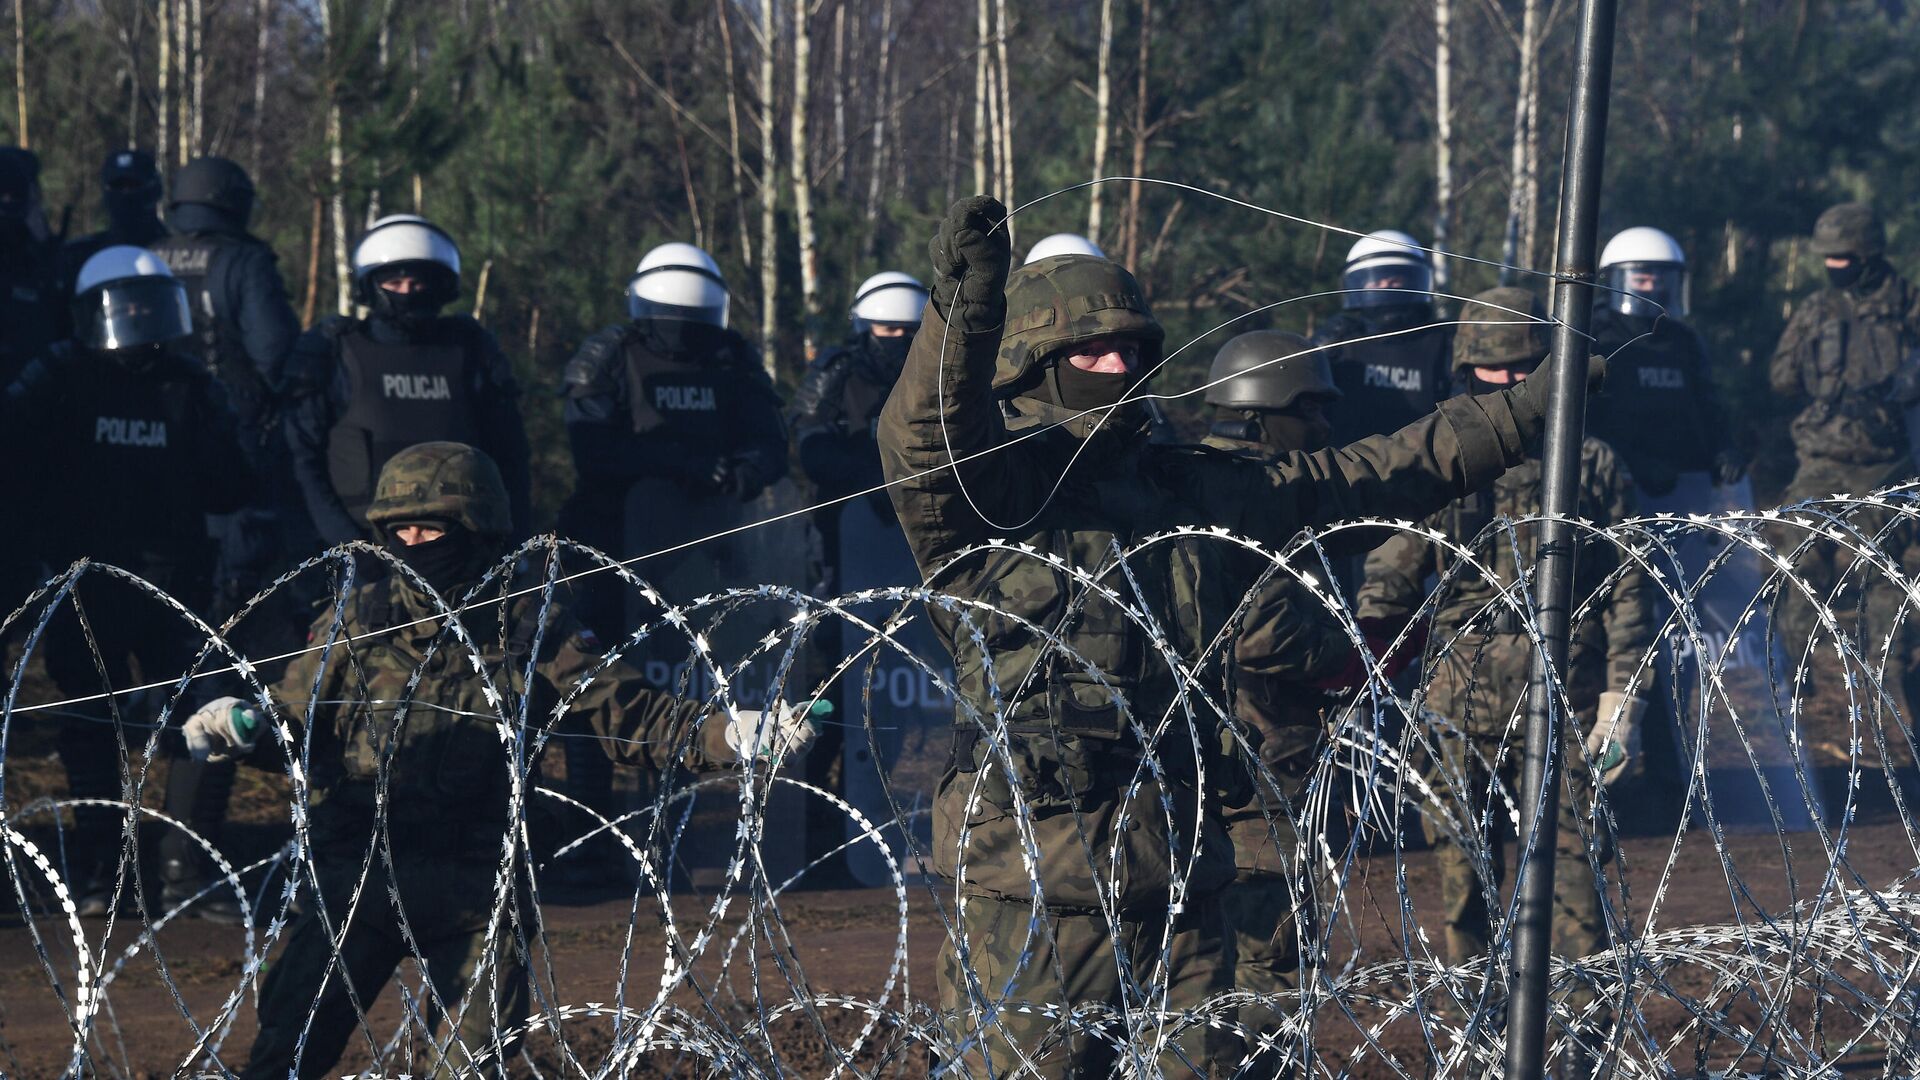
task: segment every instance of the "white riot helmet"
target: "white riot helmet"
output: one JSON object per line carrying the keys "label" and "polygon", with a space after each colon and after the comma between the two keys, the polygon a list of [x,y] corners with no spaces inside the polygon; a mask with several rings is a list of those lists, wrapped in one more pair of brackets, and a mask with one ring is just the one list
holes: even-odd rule
{"label": "white riot helmet", "polygon": [[1613,237],[1604,248],[1600,262],[1607,306],[1622,314],[1649,318],[1663,314],[1682,319],[1688,314],[1690,285],[1684,252],[1673,237],[1661,230],[1646,226],[1636,226],[1625,230]]}
{"label": "white riot helmet", "polygon": [[855,333],[865,333],[875,324],[915,328],[920,324],[928,298],[928,289],[918,280],[903,272],[889,271],[870,276],[857,288],[850,312]]}
{"label": "white riot helmet", "polygon": [[629,315],[634,319],[674,319],[704,323],[719,327],[727,326],[729,292],[717,264],[707,252],[691,244],[672,242],[652,248],[641,260],[627,286]]}
{"label": "white riot helmet", "polygon": [[192,333],[192,318],[186,291],[161,258],[146,249],[128,245],[115,245],[99,251],[83,264],[76,279],[73,302],[76,335],[83,346],[101,352],[126,350],[180,339]]}
{"label": "white riot helmet", "polygon": [[459,292],[460,257],[457,245],[445,231],[417,215],[399,214],[381,218],[372,225],[356,247],[353,258],[353,274],[360,301],[377,310],[383,310],[383,291],[378,288],[378,279],[390,273],[404,271],[423,280],[428,287],[424,295],[409,306],[437,308],[452,301]]}
{"label": "white riot helmet", "polygon": [[1022,265],[1029,265],[1046,258],[1063,255],[1087,255],[1103,259],[1108,256],[1092,241],[1083,235],[1068,233],[1057,233],[1045,237],[1032,246]]}
{"label": "white riot helmet", "polygon": [[1433,271],[1429,256],[1411,234],[1395,230],[1377,230],[1359,239],[1350,248],[1342,278],[1342,305],[1345,310],[1430,304],[1432,300]]}

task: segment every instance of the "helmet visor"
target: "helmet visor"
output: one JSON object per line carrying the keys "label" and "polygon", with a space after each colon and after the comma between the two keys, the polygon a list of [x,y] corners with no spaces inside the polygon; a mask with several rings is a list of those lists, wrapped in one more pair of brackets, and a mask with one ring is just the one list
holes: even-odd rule
{"label": "helmet visor", "polygon": [[723,291],[718,297],[716,302],[700,305],[682,305],[666,303],[644,297],[630,291],[628,309],[633,320],[668,319],[696,322],[724,328],[727,324],[729,309],[729,298]]}
{"label": "helmet visor", "polygon": [[178,280],[158,276],[113,280],[82,294],[76,301],[75,325],[82,344],[95,351],[116,351],[176,340],[192,333],[192,320],[186,291]]}
{"label": "helmet visor", "polygon": [[1632,262],[1613,265],[1606,269],[1605,284],[1609,290],[1607,304],[1620,314],[1649,318],[1663,314],[1670,317],[1683,318],[1688,314],[1688,276],[1684,267],[1674,263]]}
{"label": "helmet visor", "polygon": [[1431,267],[1408,261],[1369,262],[1349,269],[1342,276],[1342,307],[1349,310],[1427,304],[1431,302],[1432,278]]}

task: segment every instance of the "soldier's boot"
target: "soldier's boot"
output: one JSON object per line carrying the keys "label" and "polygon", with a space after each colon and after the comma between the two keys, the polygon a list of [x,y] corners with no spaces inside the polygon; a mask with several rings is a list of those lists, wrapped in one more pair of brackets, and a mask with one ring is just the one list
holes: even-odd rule
{"label": "soldier's boot", "polygon": [[[162,906],[169,910],[193,900],[184,914],[226,924],[238,924],[244,920],[244,910],[236,893],[223,879],[216,878],[214,865],[200,845],[178,830],[170,829],[161,841]],[[213,843],[218,843],[236,770],[233,763],[204,763],[184,758],[172,760],[165,795],[165,812],[183,821],[196,833]]]}
{"label": "soldier's boot", "polygon": [[[562,890],[588,893],[616,886],[627,888],[631,878],[628,868],[631,860],[618,838],[605,830],[553,862],[551,882]],[[607,820],[616,820],[622,814],[612,784],[612,761],[583,727],[561,733],[570,736],[562,741],[566,767],[564,792]],[[563,810],[556,816],[569,823],[578,823],[586,829],[600,829],[599,823],[574,810]],[[576,837],[580,832],[569,830]]]}

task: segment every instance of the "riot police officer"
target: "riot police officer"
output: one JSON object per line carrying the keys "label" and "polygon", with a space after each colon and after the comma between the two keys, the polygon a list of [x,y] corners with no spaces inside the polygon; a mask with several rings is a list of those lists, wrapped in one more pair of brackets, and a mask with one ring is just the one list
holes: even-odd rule
{"label": "riot police officer", "polygon": [[1659,498],[1672,493],[1684,474],[1698,474],[1716,484],[1736,484],[1744,473],[1744,462],[1736,452],[1714,389],[1705,343],[1687,322],[1689,294],[1685,254],[1673,237],[1653,227],[1635,226],[1615,235],[1603,250],[1599,266],[1607,288],[1598,292],[1591,323],[1594,349],[1610,356],[1609,394],[1594,400],[1588,411],[1588,433],[1614,447],[1643,493]]}
{"label": "riot police officer", "polygon": [[127,245],[151,249],[168,234],[157,213],[162,191],[161,177],[152,155],[135,147],[110,153],[102,164],[100,175],[103,204],[108,223],[103,230],[67,242],[61,252],[61,281],[70,290],[81,266],[93,255],[110,246]]}
{"label": "riot police officer", "polygon": [[[585,341],[567,365],[565,419],[579,482],[562,519],[563,532],[625,557],[646,553],[691,537],[687,531],[734,520],[740,506],[786,475],[787,443],[778,398],[754,348],[728,325],[729,294],[718,267],[709,254],[688,243],[667,243],[647,251],[627,284],[629,322],[603,329]],[[623,638],[623,612],[607,609],[607,597],[582,596],[583,618],[600,631]],[[647,513],[628,515],[629,504],[647,500]]]}
{"label": "riot police officer", "polygon": [[[918,328],[927,298],[926,286],[906,273],[891,271],[870,276],[858,287],[850,311],[854,333],[846,343],[816,359],[803,378],[794,404],[793,429],[801,467],[822,501],[830,501],[883,483],[873,431],[881,408],[898,376],[914,331]],[[878,501],[888,504],[882,492]]]}
{"label": "riot police officer", "polygon": [[[298,745],[282,747],[264,734],[262,703],[223,697],[200,708],[185,726],[188,745],[199,759],[257,754],[271,768],[277,750],[308,760],[314,902],[296,918],[260,992],[259,1029],[241,1077],[278,1079],[328,1075],[375,997],[407,956],[418,959],[435,996],[432,1025],[459,1008],[459,1029],[443,1056],[410,1065],[433,1076],[506,1075],[529,1003],[526,961],[512,930],[494,926],[502,846],[520,835],[510,802],[511,751],[504,751],[498,726],[551,715],[563,698],[599,747],[622,763],[650,769],[727,767],[737,760],[797,753],[813,738],[811,723],[791,709],[707,713],[701,701],[656,692],[623,660],[608,664],[596,639],[536,588],[471,604],[460,615],[485,671],[446,625],[445,598],[463,597],[502,556],[515,528],[500,471],[472,446],[442,441],[408,446],[385,463],[366,515],[377,541],[444,599],[437,601],[409,576],[395,573],[348,596],[338,628],[331,608],[313,623],[313,641],[333,644],[304,652],[272,690],[279,717],[296,728]],[[367,857],[381,840],[394,858]],[[524,904],[526,883],[512,885]]]}
{"label": "riot police officer", "polygon": [[[42,206],[38,157],[22,147],[0,146],[0,383],[11,383],[28,363],[44,355],[51,344],[64,336],[67,323],[66,296],[59,287],[56,260]],[[16,604],[38,579],[41,556],[37,515],[18,514],[0,543],[0,603]],[[37,470],[9,469],[0,484],[0,500],[10,507],[35,505]],[[38,456],[18,425],[0,432],[0,450],[16,461]]]}
{"label": "riot police officer", "polygon": [[356,247],[353,259],[354,290],[367,317],[333,316],[297,339],[287,368],[293,399],[286,423],[294,471],[321,541],[329,545],[372,536],[366,514],[381,467],[400,450],[420,441],[451,440],[475,444],[497,462],[506,483],[516,530],[530,530],[529,451],[511,367],[492,335],[469,316],[440,314],[459,291],[460,255],[453,238],[424,218],[401,214],[377,220]]}
{"label": "riot police officer", "polygon": [[1408,233],[1381,229],[1359,239],[1350,247],[1341,283],[1341,314],[1327,321],[1314,335],[1313,344],[1326,346],[1334,378],[1344,396],[1344,405],[1334,420],[1332,443],[1339,446],[1372,435],[1395,431],[1430,412],[1451,392],[1450,364],[1451,328],[1440,323],[1433,304],[1433,268],[1428,255]]}
{"label": "riot police officer", "polygon": [[[189,350],[191,327],[185,291],[156,256],[144,249],[116,245],[90,257],[77,276],[73,318],[78,337],[34,362],[6,392],[6,423],[27,427],[47,461],[60,462],[60,484],[50,485],[38,516],[49,524],[49,554],[60,563],[84,556],[138,574],[193,610],[206,606],[213,558],[204,515],[232,510],[249,496],[251,484],[225,398]],[[44,641],[46,669],[65,697],[86,698],[133,683],[134,666],[150,682],[185,673],[200,643],[172,611],[115,576],[89,573],[48,627]],[[130,701],[120,698],[83,704],[61,722],[58,747],[75,798],[120,799],[122,739],[145,741]],[[95,807],[77,810],[73,885],[81,915],[105,914],[114,889],[119,815]],[[234,775],[231,766],[209,766],[182,759],[170,763],[165,809],[208,839],[217,841]],[[198,893],[209,872],[199,847],[183,834],[171,830],[162,842],[163,902],[174,905]],[[193,913],[224,920],[239,913],[232,897],[210,896]]]}

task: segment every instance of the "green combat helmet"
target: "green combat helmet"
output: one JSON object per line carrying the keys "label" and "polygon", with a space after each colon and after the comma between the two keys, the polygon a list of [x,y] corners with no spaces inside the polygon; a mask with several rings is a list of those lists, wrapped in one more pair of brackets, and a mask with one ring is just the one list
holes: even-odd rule
{"label": "green combat helmet", "polygon": [[1455,368],[1500,366],[1542,360],[1550,350],[1551,344],[1546,312],[1539,298],[1528,289],[1515,286],[1502,286],[1480,293],[1465,305],[1460,315],[1453,346],[1453,364]]}
{"label": "green combat helmet", "polygon": [[1876,210],[1867,203],[1851,202],[1833,206],[1821,214],[1814,227],[1811,250],[1819,256],[1855,256],[1873,259],[1884,254],[1886,245],[1885,228]]}
{"label": "green combat helmet", "polygon": [[1290,407],[1302,397],[1315,396],[1331,401],[1343,397],[1335,383],[1324,350],[1316,349],[1303,337],[1291,332],[1264,330],[1240,334],[1222,345],[1209,370],[1205,403],[1218,407],[1247,410],[1282,410]]}
{"label": "green combat helmet", "polygon": [[1165,332],[1150,311],[1138,282],[1126,269],[1108,260],[1087,255],[1061,255],[1015,269],[1006,284],[1007,316],[993,386],[996,391],[1011,397],[1034,385],[1044,361],[1067,345],[1108,337],[1127,337],[1139,341],[1141,371],[1151,371],[1160,361]]}
{"label": "green combat helmet", "polygon": [[448,440],[414,444],[392,457],[381,470],[373,500],[366,515],[371,526],[384,537],[387,526],[422,521],[452,522],[485,539],[504,539],[512,530],[509,500],[497,465],[483,452],[472,446]]}

